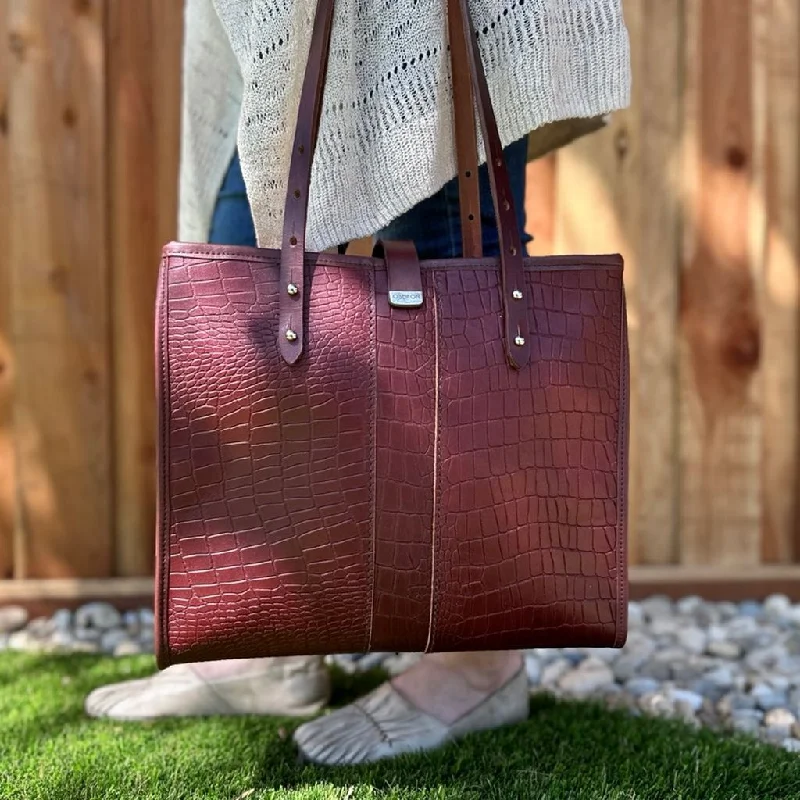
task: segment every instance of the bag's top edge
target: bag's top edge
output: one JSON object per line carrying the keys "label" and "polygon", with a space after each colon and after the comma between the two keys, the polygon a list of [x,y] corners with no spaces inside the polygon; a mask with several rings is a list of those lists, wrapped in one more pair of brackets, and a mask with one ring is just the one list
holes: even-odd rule
{"label": "bag's top edge", "polygon": [[[224,260],[237,259],[250,262],[258,262],[278,267],[281,251],[240,246],[177,242],[172,242],[163,247],[163,258],[176,257],[209,260]],[[577,254],[573,255],[529,256],[524,259],[526,269],[542,270],[553,269],[605,268],[622,269],[624,260],[620,254]],[[308,252],[306,257],[313,263],[330,266],[351,267],[377,267],[383,265],[383,260],[366,256],[340,255],[333,253],[316,253]],[[467,267],[476,268],[498,268],[498,258],[467,259],[462,258],[424,260],[419,263],[422,269],[454,269]]]}

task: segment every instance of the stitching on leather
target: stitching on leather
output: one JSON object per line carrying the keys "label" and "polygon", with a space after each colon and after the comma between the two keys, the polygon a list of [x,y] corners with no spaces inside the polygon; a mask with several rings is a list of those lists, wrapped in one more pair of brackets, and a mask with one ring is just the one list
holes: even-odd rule
{"label": "stitching on leather", "polygon": [[[249,263],[259,263],[269,265],[278,269],[280,265],[280,251],[274,251],[274,255],[254,255],[246,248],[247,252],[239,251],[240,252],[209,248],[205,251],[185,251],[181,249],[171,254],[184,258],[200,259],[209,262],[217,260],[245,260]],[[312,261],[311,267],[322,266],[344,268],[372,268],[383,264],[383,260],[365,256],[341,256],[330,254],[318,254],[315,258],[313,254],[307,253],[311,258],[306,261],[308,267],[308,260]]]}
{"label": "stitching on leather", "polygon": [[440,427],[442,397],[440,375],[440,357],[441,339],[439,330],[440,304],[436,273],[432,273],[432,285],[433,301],[432,306],[434,314],[434,384],[435,390],[434,407],[435,411],[434,426],[433,479],[432,491],[433,495],[433,502],[431,522],[431,575],[430,580],[431,594],[428,639],[425,646],[425,652],[430,652],[434,649],[435,635],[435,626],[437,618],[437,601],[439,586],[437,570],[438,561],[436,557],[436,530],[441,527],[437,523],[441,505],[439,495],[439,462],[441,425]]}
{"label": "stitching on leather", "polygon": [[614,647],[620,646],[626,626],[621,625],[626,616],[627,588],[625,563],[626,555],[626,533],[625,529],[627,492],[627,460],[626,435],[628,423],[629,384],[628,375],[628,356],[626,342],[626,306],[624,288],[622,283],[620,292],[621,296],[620,311],[620,362],[621,366],[620,373],[618,451],[618,512],[617,537],[617,579],[618,613],[615,625]]}
{"label": "stitching on leather", "polygon": [[377,486],[377,455],[376,451],[377,441],[377,371],[378,367],[377,348],[377,323],[376,285],[374,272],[370,271],[369,275],[370,289],[370,314],[372,323],[370,333],[372,363],[371,378],[371,392],[372,402],[371,407],[372,417],[370,427],[370,441],[369,450],[371,462],[371,480],[370,484],[371,502],[371,537],[370,542],[371,550],[369,558],[369,577],[370,593],[367,648],[367,652],[371,651],[374,631],[375,612],[376,556],[376,536],[377,512],[376,508]]}
{"label": "stitching on leather", "polygon": [[[524,259],[523,266],[525,271],[541,272],[550,271],[578,271],[588,269],[600,269],[621,270],[623,266],[619,255],[596,256],[598,255],[577,256],[561,256],[529,257]],[[245,259],[249,262],[260,263],[273,266],[277,269],[280,265],[280,255],[276,250],[275,255],[255,255],[248,253],[213,249],[204,251],[179,250],[169,254],[185,258],[197,258],[207,261],[213,261],[217,259]],[[448,263],[449,260],[432,259],[420,262],[421,269],[425,271],[461,270],[466,267],[491,271],[499,271],[499,262],[497,258],[483,258],[481,259],[455,259],[456,264]],[[365,256],[338,256],[331,254],[310,254],[315,265],[344,268],[374,268],[383,264],[383,260]]]}
{"label": "stitching on leather", "polygon": [[[605,269],[617,272],[622,271],[622,265],[617,257],[606,257],[584,258],[554,257],[525,259],[523,266],[523,272],[560,272],[583,271],[587,269]],[[498,259],[453,259],[457,263],[441,260],[430,260],[421,263],[422,269],[442,271],[468,269],[472,271],[482,270],[488,272],[495,273],[499,272],[499,264]]]}
{"label": "stitching on leather", "polygon": [[171,403],[171,394],[168,359],[168,309],[169,297],[167,277],[171,266],[171,259],[168,255],[164,261],[162,273],[161,324],[159,354],[163,395],[159,404],[161,419],[160,433],[161,437],[161,498],[162,510],[161,529],[159,537],[159,545],[161,549],[162,577],[160,583],[161,601],[160,605],[161,659],[166,659],[166,663],[170,663],[168,623],[169,619],[168,609],[169,589],[169,543],[170,531],[168,526],[169,520],[169,471],[170,459],[168,441],[168,429],[169,409],[164,409],[164,403]]}

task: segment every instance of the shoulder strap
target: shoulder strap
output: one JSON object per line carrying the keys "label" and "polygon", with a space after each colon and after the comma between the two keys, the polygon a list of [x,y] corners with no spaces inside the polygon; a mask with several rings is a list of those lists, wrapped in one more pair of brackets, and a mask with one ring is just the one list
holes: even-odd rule
{"label": "shoulder strap", "polygon": [[[278,333],[280,350],[286,362],[293,365],[303,352],[305,303],[305,280],[304,269],[306,224],[312,160],[318,132],[335,0],[318,0],[308,60],[300,100],[286,196],[281,262],[280,319]],[[500,243],[500,266],[503,301],[506,353],[510,366],[519,369],[530,359],[530,348],[521,238],[514,210],[510,183],[490,96],[466,0],[448,0],[451,39],[460,42],[451,53],[465,53],[487,154],[487,163]],[[468,118],[464,117],[467,102],[460,102],[455,109],[455,129],[468,126],[474,129],[474,116],[471,107]],[[474,177],[466,196],[477,190],[477,170],[470,169]],[[465,142],[459,157],[466,160],[469,148]],[[479,215],[475,215],[475,223],[480,224]],[[457,68],[453,64],[454,81]],[[473,226],[468,229],[474,237]]]}

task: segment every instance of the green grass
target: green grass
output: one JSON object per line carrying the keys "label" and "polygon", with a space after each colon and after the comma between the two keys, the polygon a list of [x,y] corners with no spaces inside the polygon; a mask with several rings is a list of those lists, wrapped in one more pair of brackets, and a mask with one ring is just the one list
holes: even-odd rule
{"label": "green grass", "polygon": [[[182,800],[189,798],[319,800],[466,798],[473,800],[532,798],[539,800],[684,800],[779,800],[800,797],[800,758],[744,739],[718,737],[709,732],[694,732],[679,724],[650,719],[635,719],[591,705],[559,703],[545,697],[532,701],[530,722],[511,729],[477,735],[438,752],[360,768],[326,769],[298,765],[289,735],[295,721],[249,718],[235,719],[179,720],[142,724],[92,721],[82,715],[84,693],[105,682],[149,674],[154,665],[150,658],[115,660],[83,656],[67,657],[2,654],[0,658],[0,797],[55,800],[98,798]],[[334,703],[343,703],[380,682],[380,673],[355,679],[337,675]]]}

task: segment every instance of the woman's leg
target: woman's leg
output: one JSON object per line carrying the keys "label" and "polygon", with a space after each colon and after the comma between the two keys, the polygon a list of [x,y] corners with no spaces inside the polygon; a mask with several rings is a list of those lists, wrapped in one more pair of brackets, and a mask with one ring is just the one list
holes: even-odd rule
{"label": "woman's leg", "polygon": [[238,153],[233,158],[224,179],[217,198],[209,232],[209,243],[214,244],[256,247],[256,237],[254,224],[246,192],[246,188],[242,174]]}
{"label": "woman's leg", "polygon": [[[155,717],[245,714],[263,714],[287,716],[305,716],[315,713],[328,702],[331,680],[321,657],[296,657],[215,661],[171,667],[147,679],[126,682],[100,688],[87,697],[85,708],[90,716],[123,719],[150,719]],[[209,234],[209,243],[255,247],[256,241],[255,230],[238,159],[235,155],[229,168],[218,196]]]}
{"label": "woman's leg", "polygon": [[[352,706],[301,726],[295,737],[302,754],[319,764],[356,763],[375,760],[413,750],[431,749],[460,734],[514,722],[527,716],[528,693],[522,655],[513,651],[427,654],[414,665],[371,696]],[[414,240],[420,258],[446,257],[453,258],[461,255],[461,233],[457,182],[455,178],[435,195],[421,203],[381,232],[382,239]],[[523,139],[505,150],[520,230],[524,232],[525,169],[527,160],[527,142]],[[482,237],[485,256],[496,256],[499,251],[498,235],[485,164],[480,171]],[[532,238],[523,233],[523,247]]]}

